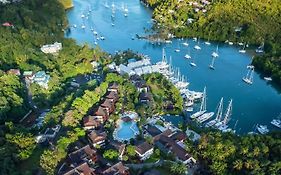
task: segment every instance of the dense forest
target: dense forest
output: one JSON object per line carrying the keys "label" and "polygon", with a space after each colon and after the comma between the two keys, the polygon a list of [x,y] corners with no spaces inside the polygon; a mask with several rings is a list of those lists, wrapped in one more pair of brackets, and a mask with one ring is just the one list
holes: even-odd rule
{"label": "dense forest", "polygon": [[209,2],[211,4],[203,3],[207,1],[195,0],[163,0],[145,0],[143,1],[153,8],[153,16],[157,23],[156,27],[161,30],[174,33],[178,37],[199,37],[207,40],[224,41],[228,40],[234,42],[243,42],[251,45],[255,47],[263,43],[265,44],[265,50],[266,54],[263,56],[255,57],[253,64],[260,70],[268,76],[271,76],[277,83],[281,84],[281,66],[280,62],[281,58],[281,5],[279,0],[214,0]]}
{"label": "dense forest", "polygon": [[253,174],[264,175],[268,174],[272,175],[276,175],[281,173],[281,157],[276,155],[281,155],[281,137],[280,133],[272,133],[266,136],[262,135],[254,135],[238,136],[230,133],[224,134],[217,132],[209,132],[202,135],[198,145],[195,146],[195,154],[198,154],[198,158],[201,159],[206,169],[201,171],[205,174]]}

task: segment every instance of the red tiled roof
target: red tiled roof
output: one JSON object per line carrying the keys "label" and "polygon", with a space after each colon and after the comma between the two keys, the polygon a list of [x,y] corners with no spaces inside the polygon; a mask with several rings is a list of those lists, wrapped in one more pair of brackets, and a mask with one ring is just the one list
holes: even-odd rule
{"label": "red tiled roof", "polygon": [[88,134],[88,136],[91,142],[94,143],[98,143],[96,142],[102,141],[106,139],[107,135],[105,132],[93,131],[92,132]]}
{"label": "red tiled roof", "polygon": [[101,126],[101,122],[100,122],[93,117],[95,116],[87,116],[83,118],[83,123],[85,127],[90,126],[95,126],[96,127]]}
{"label": "red tiled roof", "polygon": [[110,167],[104,171],[103,170],[103,175],[110,175],[119,174],[117,175],[130,174],[127,172],[128,168],[129,167],[125,167],[122,163],[123,162],[120,162]]}
{"label": "red tiled roof", "polygon": [[86,162],[82,164],[63,174],[64,175],[95,175],[94,170],[93,172],[93,168],[92,170]]}
{"label": "red tiled roof", "polygon": [[143,143],[136,146],[136,150],[139,154],[143,154],[152,149],[153,149],[153,146],[146,142],[143,142]]}

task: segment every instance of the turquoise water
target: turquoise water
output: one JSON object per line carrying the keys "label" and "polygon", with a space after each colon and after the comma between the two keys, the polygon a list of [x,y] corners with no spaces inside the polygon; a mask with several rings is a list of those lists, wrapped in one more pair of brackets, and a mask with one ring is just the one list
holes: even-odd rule
{"label": "turquoise water", "polygon": [[[190,90],[202,91],[205,85],[207,88],[207,107],[209,111],[214,111],[222,95],[226,101],[224,105],[226,108],[228,100],[233,99],[233,115],[229,125],[233,125],[238,119],[237,129],[239,133],[244,133],[252,130],[253,126],[258,123],[270,126],[270,121],[281,112],[281,96],[279,92],[266,82],[256,73],[254,75],[254,82],[251,86],[242,82],[242,77],[247,74],[246,66],[250,64],[252,56],[248,53],[242,54],[238,52],[239,47],[227,45],[223,43],[213,43],[209,46],[205,45],[201,40],[201,51],[194,50],[193,47],[196,43],[191,40],[188,40],[191,55],[195,60],[197,67],[193,68],[189,66],[189,60],[184,59],[184,55],[189,51],[186,47],[181,47],[181,52],[177,53],[173,51],[180,46],[183,41],[173,40],[173,44],[161,45],[153,45],[146,41],[142,40],[130,39],[137,34],[144,35],[144,28],[151,28],[151,11],[145,7],[137,0],[113,0],[116,8],[114,27],[111,24],[111,9],[105,8],[105,0],[99,0],[95,1],[87,0],[74,0],[74,8],[68,11],[68,18],[71,25],[77,25],[77,28],[71,28],[71,32],[67,34],[67,37],[75,39],[80,44],[87,43],[94,47],[94,36],[90,28],[94,28],[98,33],[106,38],[104,41],[97,41],[99,47],[108,52],[114,53],[116,51],[130,49],[150,56],[153,63],[159,61],[161,58],[162,47],[166,47],[167,57],[172,56],[172,64],[180,69],[181,73],[185,75],[190,83]],[[210,70],[208,67],[211,61],[211,54],[216,48],[218,44],[220,57],[215,62],[216,70]],[[121,9],[122,2],[126,4],[129,10],[128,17],[124,17],[124,14]],[[80,18],[82,14],[87,15],[90,7],[92,11],[87,19]],[[110,7],[113,1],[108,0],[108,3]],[[86,28],[82,30],[81,25],[85,25]]]}
{"label": "turquoise water", "polygon": [[135,132],[138,132],[139,131],[137,126],[136,122],[125,122],[121,121],[120,124],[119,128],[117,128],[117,132],[116,135],[119,140],[120,138],[120,141],[125,140],[130,140],[130,139],[135,137]]}

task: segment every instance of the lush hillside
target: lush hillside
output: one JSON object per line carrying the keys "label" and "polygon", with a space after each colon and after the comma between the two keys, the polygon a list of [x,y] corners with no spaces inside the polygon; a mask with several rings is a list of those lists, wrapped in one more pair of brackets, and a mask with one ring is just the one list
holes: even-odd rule
{"label": "lush hillside", "polygon": [[255,174],[264,175],[268,174],[272,175],[276,175],[281,173],[281,161],[280,156],[275,156],[281,154],[281,140],[280,133],[273,133],[267,136],[259,135],[236,136],[231,134],[223,134],[216,132],[210,132],[203,135],[198,145],[196,146],[196,150],[203,163],[206,167],[207,172],[203,170],[203,174],[238,174]]}
{"label": "lush hillside", "polygon": [[266,56],[258,57],[254,58],[254,63],[257,68],[269,75],[273,75],[273,79],[277,82],[281,84],[281,70],[280,66],[281,44],[281,4],[279,0],[214,0],[208,5],[201,3],[204,1],[194,0],[163,0],[144,0],[154,9],[153,16],[164,30],[174,33],[177,37],[198,37],[213,40],[222,41],[229,40],[235,42],[245,42],[257,46],[264,42],[265,46]]}
{"label": "lush hillside", "polygon": [[69,9],[69,8],[73,7],[73,3],[72,0],[59,0],[60,3],[62,3],[65,9]]}

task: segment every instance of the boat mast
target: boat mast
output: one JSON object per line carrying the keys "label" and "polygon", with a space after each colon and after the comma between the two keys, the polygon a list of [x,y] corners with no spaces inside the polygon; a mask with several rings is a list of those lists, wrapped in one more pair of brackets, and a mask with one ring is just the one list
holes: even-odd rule
{"label": "boat mast", "polygon": [[200,108],[200,111],[205,111],[206,109],[206,87],[204,87],[203,95]]}
{"label": "boat mast", "polygon": [[231,99],[228,106],[227,111],[226,111],[224,120],[222,122],[225,126],[229,120],[230,117],[232,113],[232,99]]}
{"label": "boat mast", "polygon": [[215,120],[219,122],[221,120],[223,113],[223,96],[220,101],[217,113]]}

